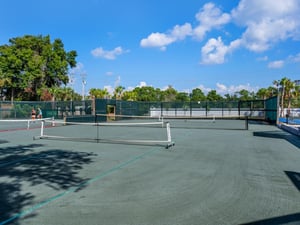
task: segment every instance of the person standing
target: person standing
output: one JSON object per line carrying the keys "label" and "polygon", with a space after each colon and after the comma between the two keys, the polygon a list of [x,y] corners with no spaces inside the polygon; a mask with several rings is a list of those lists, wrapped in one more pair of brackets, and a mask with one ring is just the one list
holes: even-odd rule
{"label": "person standing", "polygon": [[38,108],[38,119],[41,119],[42,117],[42,112],[41,108]]}
{"label": "person standing", "polygon": [[31,118],[33,121],[36,117],[36,112],[34,108],[32,108],[31,113]]}

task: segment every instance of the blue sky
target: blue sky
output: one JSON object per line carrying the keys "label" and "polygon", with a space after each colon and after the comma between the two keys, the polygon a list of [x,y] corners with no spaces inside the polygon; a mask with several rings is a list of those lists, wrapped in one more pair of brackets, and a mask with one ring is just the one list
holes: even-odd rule
{"label": "blue sky", "polygon": [[17,0],[2,0],[0,4],[0,45],[7,44],[10,38],[26,35],[50,35],[52,41],[58,37],[62,40],[67,51],[76,50],[78,54],[77,60],[78,66],[71,72],[74,82],[67,85],[74,87],[78,94],[82,92],[82,75],[85,74],[86,84],[85,93],[91,88],[107,88],[110,92],[117,85],[121,85],[128,89],[145,85],[157,88],[164,89],[169,85],[173,86],[176,90],[188,92],[195,88],[200,88],[205,92],[213,89],[222,94],[233,93],[242,89],[253,91],[271,86],[273,81],[286,77],[297,81],[300,77],[300,0],[233,0],[227,1],[217,0],[211,1],[197,0],[150,0],[29,0],[25,1]]}

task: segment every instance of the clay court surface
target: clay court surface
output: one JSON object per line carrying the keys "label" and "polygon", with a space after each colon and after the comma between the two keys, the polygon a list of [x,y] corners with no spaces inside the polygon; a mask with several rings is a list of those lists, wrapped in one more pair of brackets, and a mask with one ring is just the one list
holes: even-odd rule
{"label": "clay court surface", "polygon": [[[50,140],[45,139],[33,140],[33,136],[39,135],[40,129],[36,128],[7,130],[0,132],[0,224],[31,225],[101,225],[203,225],[280,224],[300,224],[300,138],[279,129],[272,125],[250,123],[248,130],[226,129],[189,129],[171,128],[172,140],[176,145],[166,150],[163,146],[135,144],[99,143],[84,141]],[[136,135],[142,135],[144,130],[138,127]],[[153,135],[159,132],[159,128],[152,128]],[[75,128],[70,127],[70,132]]]}

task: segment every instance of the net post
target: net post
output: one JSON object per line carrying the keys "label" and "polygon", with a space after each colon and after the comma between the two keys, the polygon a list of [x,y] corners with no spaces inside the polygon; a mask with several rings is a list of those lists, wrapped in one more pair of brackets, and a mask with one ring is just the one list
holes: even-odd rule
{"label": "net post", "polygon": [[27,123],[27,130],[29,130],[30,126],[30,120],[28,120]]}
{"label": "net post", "polygon": [[167,139],[168,143],[171,143],[171,137],[170,124],[169,122],[166,123],[167,133]]}
{"label": "net post", "polygon": [[170,123],[168,122],[166,122],[167,134],[167,144],[166,148],[168,149],[170,147],[175,145],[173,141],[172,143],[171,132],[170,127]]}
{"label": "net post", "polygon": [[45,122],[43,119],[41,122],[41,130],[40,137],[43,137],[44,135],[44,126]]}

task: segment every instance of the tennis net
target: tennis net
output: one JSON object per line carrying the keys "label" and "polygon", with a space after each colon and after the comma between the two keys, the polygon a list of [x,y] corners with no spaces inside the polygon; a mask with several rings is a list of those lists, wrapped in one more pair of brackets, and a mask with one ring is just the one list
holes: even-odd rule
{"label": "tennis net", "polygon": [[52,121],[52,118],[45,118],[43,119],[13,119],[15,120],[8,119],[0,120],[0,132],[11,131],[23,130],[27,130],[31,129],[40,128],[41,126],[42,121],[49,120],[47,121]]}
{"label": "tennis net", "polygon": [[102,114],[96,114],[95,120],[99,122],[104,122],[102,121],[109,122],[117,122],[136,123],[154,123],[158,122],[162,124],[162,117],[160,116],[151,116],[133,115],[128,115]]}
{"label": "tennis net", "polygon": [[196,116],[170,115],[159,115],[161,114],[149,116],[127,115],[117,115],[97,114],[96,118],[98,121],[117,122],[145,122],[143,123],[152,122],[161,122],[162,124],[169,123],[172,128],[199,129],[214,129],[237,130],[248,130],[248,117],[246,116],[232,115],[234,116],[226,115],[218,115]]}
{"label": "tennis net", "polygon": [[199,129],[215,129],[236,130],[248,130],[248,117],[240,116],[206,116],[202,117],[190,116],[164,116],[160,118],[164,122],[169,122],[173,128]]}
{"label": "tennis net", "polygon": [[[33,139],[53,139],[58,140],[81,141],[85,141],[101,143],[111,143],[128,144],[151,145],[164,146],[168,148],[174,145],[171,138],[171,132],[169,123],[165,123],[162,121],[142,121],[138,122],[134,121],[127,122],[121,121],[105,121],[99,122],[96,118],[95,122],[86,122],[48,121],[46,120],[42,122],[40,135]],[[48,126],[50,122],[52,125]]]}

